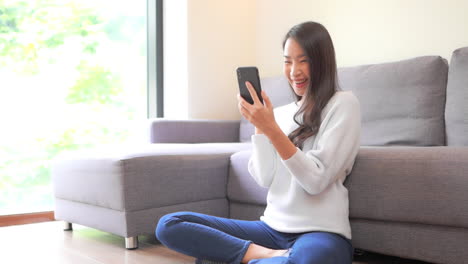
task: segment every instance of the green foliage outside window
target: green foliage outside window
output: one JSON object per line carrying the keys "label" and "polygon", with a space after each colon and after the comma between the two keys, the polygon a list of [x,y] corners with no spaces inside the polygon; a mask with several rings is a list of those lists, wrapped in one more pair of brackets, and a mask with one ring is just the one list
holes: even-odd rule
{"label": "green foliage outside window", "polygon": [[[12,79],[21,81],[0,84],[0,117],[10,123],[1,123],[4,135],[0,135],[0,215],[17,206],[21,207],[28,200],[40,207],[46,204],[51,208],[52,198],[50,183],[50,162],[63,151],[91,148],[104,144],[120,143],[126,140],[130,134],[129,127],[125,126],[129,121],[144,117],[146,97],[145,20],[145,1],[139,1],[141,14],[126,14],[124,3],[135,6],[138,1],[127,2],[123,1],[47,0],[24,1],[0,0],[0,80]],[[20,95],[39,94],[41,99],[25,98],[34,104],[22,105],[23,100],[10,94]],[[28,112],[17,119],[11,118],[22,109]],[[120,3],[121,8],[110,11],[108,7],[112,7]],[[35,110],[51,107],[41,115]],[[27,126],[29,117],[35,127]],[[22,81],[30,85],[19,86]]]}

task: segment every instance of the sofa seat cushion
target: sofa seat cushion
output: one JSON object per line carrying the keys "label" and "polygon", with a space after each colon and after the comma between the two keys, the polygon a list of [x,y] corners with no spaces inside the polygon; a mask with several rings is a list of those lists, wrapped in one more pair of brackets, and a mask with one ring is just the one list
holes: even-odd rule
{"label": "sofa seat cushion", "polygon": [[446,111],[445,110],[446,123],[447,145],[452,146],[468,146],[468,47],[461,48],[454,51],[451,58],[448,76],[447,92]]}
{"label": "sofa seat cushion", "polygon": [[246,150],[233,154],[231,157],[228,180],[227,196],[229,201],[232,202],[261,205],[266,205],[266,198],[268,189],[259,186],[251,176],[248,171],[248,162],[251,155],[251,150]]}
{"label": "sofa seat cushion", "polygon": [[184,203],[215,199],[226,199],[227,170],[231,154],[238,151],[251,148],[250,143],[207,143],[205,144],[150,144],[138,146],[128,146],[104,147],[100,149],[81,151],[65,154],[55,160],[52,169],[54,193],[56,198],[88,204],[121,211],[136,211]]}
{"label": "sofa seat cushion", "polygon": [[392,145],[437,146],[445,144],[444,111],[448,68],[446,60],[438,56],[426,56],[396,62],[340,68],[339,73],[340,87],[345,90],[352,90],[359,100],[361,105],[362,121],[362,128],[361,145],[376,146]]}
{"label": "sofa seat cushion", "polygon": [[[468,148],[459,147],[361,147],[352,171],[345,181],[345,186],[349,189],[350,213],[351,218],[439,225],[468,228],[468,178],[465,173],[468,169]],[[247,170],[247,165],[252,151],[248,150],[236,153],[231,156],[227,193],[230,203],[250,204],[265,206],[268,189],[258,186]]]}
{"label": "sofa seat cushion", "polygon": [[364,219],[439,225],[468,228],[468,178],[466,173],[468,169],[468,147],[363,147],[358,154],[354,167],[344,184],[349,189],[350,207],[350,217]]}

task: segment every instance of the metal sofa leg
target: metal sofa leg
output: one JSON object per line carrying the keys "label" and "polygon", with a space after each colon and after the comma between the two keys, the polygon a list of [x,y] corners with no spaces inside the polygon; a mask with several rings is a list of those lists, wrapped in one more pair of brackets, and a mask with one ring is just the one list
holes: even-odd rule
{"label": "metal sofa leg", "polygon": [[63,230],[66,231],[71,231],[73,230],[72,223],[64,221],[63,224]]}
{"label": "metal sofa leg", "polygon": [[125,245],[126,249],[134,249],[138,248],[138,236],[135,236],[131,237],[126,237],[125,240]]}

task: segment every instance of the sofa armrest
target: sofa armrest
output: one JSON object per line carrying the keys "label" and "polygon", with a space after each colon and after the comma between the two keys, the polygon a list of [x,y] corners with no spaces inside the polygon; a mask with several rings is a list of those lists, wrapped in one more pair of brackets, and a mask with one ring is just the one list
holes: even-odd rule
{"label": "sofa armrest", "polygon": [[350,209],[350,217],[354,218],[384,221],[404,222],[468,228],[468,178],[466,174],[468,170],[468,147],[361,147],[352,171],[344,184],[349,189]]}
{"label": "sofa armrest", "polygon": [[227,120],[178,120],[156,119],[150,119],[150,143],[200,143],[239,142],[239,135],[240,121],[236,120],[231,121]]}

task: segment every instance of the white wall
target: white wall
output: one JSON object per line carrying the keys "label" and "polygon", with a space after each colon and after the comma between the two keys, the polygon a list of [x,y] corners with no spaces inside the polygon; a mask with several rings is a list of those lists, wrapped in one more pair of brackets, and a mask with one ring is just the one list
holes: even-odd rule
{"label": "white wall", "polygon": [[[164,61],[165,65],[165,117],[170,118],[211,119],[238,119],[239,115],[236,105],[237,84],[235,69],[242,65],[255,65],[255,2],[250,0],[168,0],[164,2],[166,14],[164,19],[165,43]],[[178,7],[183,11],[177,11],[176,5],[186,5]]]}
{"label": "white wall", "polygon": [[426,55],[439,55],[449,60],[453,50],[463,46],[468,46],[468,1],[462,0],[393,0],[389,1],[379,0],[291,0],[287,1],[273,0],[257,0],[257,32],[258,32],[256,53],[258,66],[263,70],[265,76],[269,76],[281,74],[282,53],[277,48],[287,30],[292,26],[298,23],[309,20],[320,22],[329,30],[335,45],[338,66],[347,66],[391,61]]}
{"label": "white wall", "polygon": [[188,66],[187,62],[188,54],[187,30],[188,26],[187,13],[187,0],[168,0],[163,3],[163,28],[164,72],[164,116],[169,119],[188,119]]}
{"label": "white wall", "polygon": [[[335,45],[338,66],[347,66],[391,61],[426,55],[439,55],[449,60],[453,49],[468,45],[468,1],[460,0],[318,0],[176,0],[186,2],[187,6],[186,74],[185,95],[187,102],[184,116],[190,118],[219,119],[239,119],[236,104],[237,85],[234,73],[236,67],[242,65],[257,65],[262,77],[279,75],[282,71],[282,38],[290,27],[301,22],[311,20],[322,23],[329,30]],[[178,82],[167,80],[164,88],[178,91]],[[165,62],[172,59],[177,57],[165,58]],[[165,102],[173,105],[178,102]]]}
{"label": "white wall", "polygon": [[188,19],[189,23],[188,32],[188,63],[189,73],[188,80],[189,102],[188,109],[190,118],[238,119],[239,115],[236,105],[237,84],[235,69],[241,65],[255,65],[254,55],[256,42],[254,22],[255,6],[251,0],[190,0],[188,6]]}

